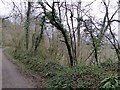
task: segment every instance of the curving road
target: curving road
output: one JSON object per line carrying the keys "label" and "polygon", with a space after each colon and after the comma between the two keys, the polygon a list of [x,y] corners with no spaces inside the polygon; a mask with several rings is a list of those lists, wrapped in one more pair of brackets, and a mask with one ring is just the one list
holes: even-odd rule
{"label": "curving road", "polygon": [[2,58],[2,88],[32,88],[26,80],[25,78],[19,71],[14,64],[9,61],[6,56],[2,53],[2,49],[0,49],[0,55],[1,57],[0,58]]}

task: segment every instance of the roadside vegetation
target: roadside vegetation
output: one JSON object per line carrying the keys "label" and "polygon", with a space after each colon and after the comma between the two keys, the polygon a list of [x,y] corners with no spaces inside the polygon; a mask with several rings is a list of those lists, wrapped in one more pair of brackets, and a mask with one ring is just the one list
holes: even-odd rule
{"label": "roadside vegetation", "polygon": [[[117,67],[117,62],[114,62],[113,64],[112,60],[106,60],[106,61],[101,63],[98,67],[98,65],[88,65],[84,62],[81,62],[77,64],[77,65],[72,68],[71,68],[67,66],[63,66],[57,63],[52,60],[44,60],[38,55],[39,56],[34,56],[30,55],[30,53],[22,51],[20,51],[14,52],[16,51],[12,48],[9,48],[4,51],[9,54],[17,61],[13,61],[13,62],[17,63],[19,67],[24,69],[23,71],[27,74],[32,76],[33,75],[38,75],[34,77],[34,78],[38,79],[35,83],[36,83],[35,86],[39,88],[65,88],[69,90],[69,89],[74,88],[98,88],[96,89],[103,88],[110,88],[117,89],[119,90],[120,86],[120,82],[118,78],[118,74],[117,70],[118,66]],[[41,82],[38,80],[42,78],[44,80]],[[22,65],[19,64],[22,63]],[[41,78],[37,78],[40,77],[42,77]],[[38,86],[41,85],[43,86]]]}
{"label": "roadside vegetation", "polygon": [[96,1],[94,1],[85,5],[86,8],[82,7],[81,4],[84,3],[80,0],[76,3],[60,2],[52,2],[52,4],[46,1],[34,2],[30,2],[20,3],[21,7],[24,6],[25,13],[17,6],[17,3],[13,2],[13,10],[10,17],[2,17],[2,25],[3,29],[2,34],[2,43],[3,47],[9,47],[5,49],[5,53],[10,55],[14,60],[11,62],[15,62],[19,67],[23,69],[27,76],[30,76],[35,84],[35,87],[40,88],[49,88],[54,89],[64,88],[69,90],[79,88],[93,88],[98,89],[103,88],[119,90],[120,86],[119,65],[120,67],[120,45],[116,37],[114,30],[115,28],[111,25],[118,23],[120,21],[114,18],[117,13],[119,9],[114,7],[113,13],[108,14],[113,7],[108,7],[111,5],[111,1],[107,1],[101,0],[101,6],[106,11],[102,13],[104,17],[96,17],[91,14],[92,4]]}

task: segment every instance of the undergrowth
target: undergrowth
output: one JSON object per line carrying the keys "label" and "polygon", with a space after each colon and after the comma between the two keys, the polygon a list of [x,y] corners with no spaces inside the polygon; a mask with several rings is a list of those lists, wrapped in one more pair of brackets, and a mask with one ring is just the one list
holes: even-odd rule
{"label": "undergrowth", "polygon": [[[77,65],[72,68],[66,66],[62,66],[52,60],[47,59],[45,60],[42,59],[39,55],[33,56],[29,53],[29,51],[26,52],[21,50],[17,50],[9,48],[8,50],[7,48],[7,53],[8,53],[13,56],[16,60],[18,60],[24,64],[27,69],[33,71],[35,73],[36,73],[47,80],[44,86],[42,87],[49,88],[65,88],[69,90],[71,88],[102,88],[106,88],[106,87],[107,80],[111,83],[110,78],[114,78],[112,80],[115,78],[109,76],[112,75],[110,74],[116,75],[117,71],[117,68],[114,64],[113,66],[111,61],[107,61],[100,64],[102,65],[96,66],[88,65],[82,62],[78,63]],[[115,84],[116,86],[113,85],[113,87],[118,87],[119,85],[120,84]],[[109,87],[107,88],[111,88],[110,85],[108,85]],[[106,78],[108,78],[110,79],[106,79]],[[106,82],[104,82],[105,80],[106,80]],[[119,79],[118,81],[120,82]],[[114,67],[114,71],[113,69]],[[115,79],[116,81],[116,78]]]}

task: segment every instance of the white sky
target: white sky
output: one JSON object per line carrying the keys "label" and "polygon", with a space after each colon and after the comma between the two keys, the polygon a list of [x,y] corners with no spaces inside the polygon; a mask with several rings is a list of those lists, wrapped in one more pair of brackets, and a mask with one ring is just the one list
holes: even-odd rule
{"label": "white sky", "polygon": [[[20,2],[24,2],[28,0],[0,0],[0,11],[1,13],[0,13],[0,16],[3,16],[3,15],[8,15],[9,13],[12,10],[12,7],[10,7],[12,5],[12,1],[14,1],[17,4],[19,5]],[[100,16],[101,12],[98,11],[101,9],[101,5],[100,5],[101,0],[97,0],[92,4],[92,8],[93,8],[93,14],[97,16],[98,15],[98,16]],[[81,0],[84,3],[82,5],[84,6],[85,5],[89,3],[90,3],[95,0]],[[116,3],[118,0],[110,0],[112,5],[114,5],[115,7]],[[66,0],[67,1],[71,3],[71,1],[76,2],[80,0]],[[52,0],[45,0],[49,2],[52,2]],[[37,0],[29,0],[29,1],[37,1]],[[65,0],[60,0],[60,1],[65,1]],[[57,1],[57,0],[54,0],[54,1]],[[105,0],[108,1],[108,0]],[[97,15],[96,14],[97,14]]]}
{"label": "white sky", "polygon": [[[19,7],[20,2],[24,2],[28,0],[0,0],[0,16],[9,16],[9,14],[12,10],[13,6],[12,8],[12,1],[14,1],[18,6]],[[100,2],[103,0],[96,0],[92,5],[92,9],[93,11],[91,13],[92,15],[98,18],[103,18],[104,16],[105,15],[100,13],[105,11]],[[116,7],[117,9],[117,3],[115,3],[119,0],[110,0],[111,1],[111,2],[110,6],[111,4],[110,8],[111,6],[110,12],[111,10],[111,14],[115,9]],[[93,1],[95,0],[81,0],[82,1],[82,5],[85,6],[87,4],[92,2]],[[66,0],[67,1],[70,3],[72,2],[70,1],[76,2],[80,0]],[[49,3],[53,1],[51,0],[45,0],[48,1]],[[116,15],[115,17],[117,20],[118,16],[118,15]],[[116,31],[114,32],[118,32],[118,29],[116,28]],[[116,24],[115,27],[117,27],[119,26]],[[34,1],[38,1],[36,0],[31,0]],[[62,1],[66,1],[64,0],[59,0]],[[106,1],[110,1],[108,0],[106,0]],[[58,0],[53,0],[56,1]]]}

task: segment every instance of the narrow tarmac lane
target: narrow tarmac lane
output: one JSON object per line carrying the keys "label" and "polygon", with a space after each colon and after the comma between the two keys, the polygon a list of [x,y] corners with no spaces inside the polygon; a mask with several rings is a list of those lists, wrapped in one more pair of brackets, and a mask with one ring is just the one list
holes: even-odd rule
{"label": "narrow tarmac lane", "polygon": [[2,50],[0,50],[0,90],[2,89]]}
{"label": "narrow tarmac lane", "polygon": [[[2,58],[2,88],[31,88],[31,87],[28,83],[25,78],[19,71],[13,63],[11,63],[3,53],[0,53],[1,55],[0,56],[3,56],[1,57],[0,58]],[[2,52],[2,49],[0,49],[0,52]]]}

